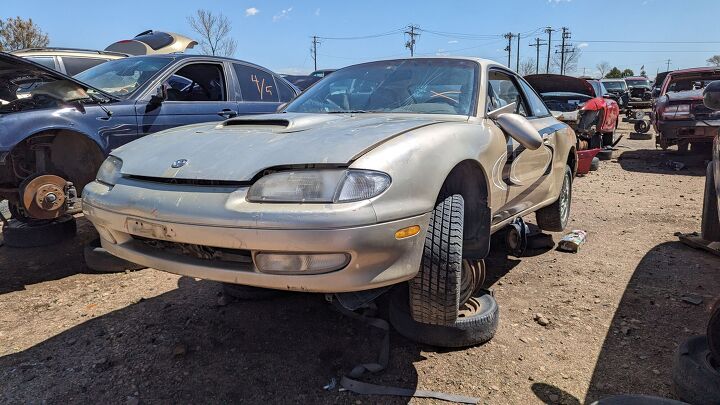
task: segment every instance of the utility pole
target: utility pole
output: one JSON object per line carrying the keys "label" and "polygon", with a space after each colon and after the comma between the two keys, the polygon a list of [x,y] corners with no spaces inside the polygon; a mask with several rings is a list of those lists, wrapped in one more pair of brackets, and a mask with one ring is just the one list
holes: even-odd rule
{"label": "utility pole", "polygon": [[311,55],[313,59],[314,63],[314,70],[317,70],[317,45],[321,43],[318,39],[317,35],[312,37],[312,42]]}
{"label": "utility pole", "polygon": [[505,49],[508,53],[508,58],[507,67],[510,68],[511,66],[511,50],[512,38],[515,36],[510,32],[506,33],[503,37],[508,40],[508,44]]}
{"label": "utility pole", "polygon": [[517,36],[517,42],[516,61],[516,72],[518,72],[520,71],[519,67],[520,59],[520,33],[518,33]]}
{"label": "utility pole", "polygon": [[670,67],[671,59],[667,59],[666,61],[667,65],[667,70],[665,71],[670,71]]}
{"label": "utility pole", "polygon": [[408,30],[404,33],[409,35],[410,39],[406,42],[405,47],[409,49],[412,58],[414,55],[414,51],[416,40],[415,42],[415,37],[421,35],[415,31],[420,29],[418,27],[414,25],[409,25]]}
{"label": "utility pole", "polygon": [[574,52],[566,49],[572,45],[566,43],[566,41],[570,39],[571,35],[569,29],[566,27],[562,27],[562,35],[561,37],[562,41],[560,47],[561,48],[559,52],[557,50],[556,53],[561,53],[560,70],[560,74],[565,74],[565,58],[566,54]]}
{"label": "utility pole", "polygon": [[545,30],[545,31],[548,35],[548,39],[547,46],[548,46],[547,53],[546,70],[546,74],[549,74],[550,58],[552,45],[551,41],[552,33],[554,30],[550,27],[548,26]]}
{"label": "utility pole", "polygon": [[535,38],[535,44],[529,44],[529,46],[537,48],[536,49],[536,72],[534,73],[538,74],[539,72],[539,58],[540,48],[541,46],[545,45],[540,38]]}

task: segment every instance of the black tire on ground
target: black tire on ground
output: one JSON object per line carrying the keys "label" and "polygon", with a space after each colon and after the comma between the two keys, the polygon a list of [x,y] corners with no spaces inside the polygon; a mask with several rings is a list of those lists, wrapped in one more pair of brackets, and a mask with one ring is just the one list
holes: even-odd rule
{"label": "black tire on ground", "polygon": [[460,315],[452,325],[433,325],[415,321],[410,313],[406,288],[396,288],[392,293],[389,308],[390,321],[397,332],[409,339],[420,343],[439,347],[458,348],[482,344],[492,339],[498,327],[499,321],[499,308],[494,298],[488,294],[483,294],[473,297],[465,304],[470,311],[460,311]]}
{"label": "black tire on ground", "polygon": [[707,167],[705,184],[703,208],[702,214],[701,233],[702,238],[708,241],[720,241],[720,218],[718,214],[718,195],[715,187],[714,170],[714,166],[718,162],[710,162]]}
{"label": "black tire on ground", "polygon": [[419,271],[415,277],[409,281],[409,304],[412,317],[415,321],[435,325],[452,325],[457,321],[461,288],[464,209],[464,201],[462,195],[456,194],[445,198],[437,204],[431,215],[424,246],[423,255]]}
{"label": "black tire on ground", "polygon": [[711,358],[706,336],[702,335],[692,337],[680,344],[675,354],[672,371],[672,383],[673,391],[680,400],[693,404],[720,404],[720,371],[718,371],[718,364]]}
{"label": "black tire on ground", "polygon": [[3,228],[3,232],[4,242],[6,246],[20,248],[26,248],[46,246],[59,243],[64,240],[74,237],[77,231],[75,218],[71,216],[64,216],[55,220],[29,223],[21,222],[14,219],[10,220]]}
{"label": "black tire on ground", "polygon": [[96,272],[103,273],[114,273],[123,272],[127,270],[131,271],[143,269],[147,267],[133,263],[115,256],[111,254],[101,246],[100,239],[98,238],[87,243],[84,248],[84,257],[86,265],[88,268]]}
{"label": "black tire on ground", "polygon": [[268,289],[250,286],[227,283],[223,283],[223,295],[238,300],[248,301],[257,300],[262,300],[274,298],[284,295],[287,292],[279,290]]}
{"label": "black tire on ground", "polygon": [[595,171],[599,169],[600,159],[594,156],[591,162],[589,170],[591,171]]}
{"label": "black tire on ground", "polygon": [[635,132],[641,134],[642,134],[646,133],[649,129],[649,124],[645,120],[642,120],[635,122],[634,127]]}
{"label": "black tire on ground", "polygon": [[610,160],[612,157],[613,150],[611,149],[603,149],[595,156],[600,160]]}
{"label": "black tire on ground", "polygon": [[720,299],[718,299],[715,304],[707,325],[707,337],[709,349],[716,364],[720,362]]}
{"label": "black tire on ground", "polygon": [[653,396],[641,395],[613,395],[615,396],[608,397],[595,401],[590,405],[688,405],[687,403],[671,399]]}
{"label": "black tire on ground", "polygon": [[602,145],[605,146],[609,146],[613,144],[614,140],[614,133],[610,132],[612,133],[603,133],[602,136]]}
{"label": "black tire on ground", "polygon": [[542,208],[535,213],[536,221],[539,228],[546,231],[550,231],[559,232],[564,230],[569,220],[572,197],[572,171],[570,167],[566,165],[563,183],[561,186],[560,193],[557,200],[550,205]]}

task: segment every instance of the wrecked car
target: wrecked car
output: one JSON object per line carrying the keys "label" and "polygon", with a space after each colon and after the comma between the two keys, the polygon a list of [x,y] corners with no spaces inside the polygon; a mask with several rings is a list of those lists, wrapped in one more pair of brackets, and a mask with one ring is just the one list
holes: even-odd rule
{"label": "wrecked car", "polygon": [[[720,134],[716,134],[713,143],[712,156],[712,160],[708,165],[706,175],[701,231],[701,236],[705,241],[713,243],[714,249],[720,250]],[[705,107],[715,111],[720,111],[720,81],[713,81],[706,86],[703,95],[703,103]]]}
{"label": "wrecked car", "polygon": [[619,107],[613,96],[609,94],[601,82],[597,80],[587,80],[568,76],[552,74],[537,74],[524,77],[540,95],[549,109],[556,112],[558,119],[570,125],[575,131],[578,137],[577,148],[579,157],[578,172],[583,175],[589,171],[592,160],[602,147],[612,145],[614,140],[614,134],[619,122]]}
{"label": "wrecked car", "polygon": [[600,81],[608,92],[609,93],[614,95],[619,107],[623,111],[627,110],[630,108],[629,104],[630,96],[628,88],[626,83],[624,79],[601,79]]}
{"label": "wrecked car", "polygon": [[221,121],[238,115],[274,112],[281,103],[289,101],[297,94],[297,89],[271,72],[246,62],[216,57],[181,55],[160,55],[124,58],[107,62],[71,77],[39,64],[10,54],[0,53],[0,199],[7,200],[12,217],[23,222],[54,219],[79,208],[78,196],[86,184],[93,180],[105,157],[114,148],[145,135],[177,126],[208,121]]}
{"label": "wrecked car", "polygon": [[115,52],[65,48],[45,47],[47,48],[29,48],[10,52],[14,55],[22,57],[70,76],[75,75],[90,68],[111,60],[124,58],[130,55]]}
{"label": "wrecked car", "polygon": [[182,127],[151,135],[113,150],[83,194],[83,211],[98,230],[104,248],[113,255],[155,269],[223,282],[228,295],[233,295],[234,285],[335,294],[339,301],[372,299],[392,286],[391,320],[397,329],[411,339],[439,346],[460,347],[489,341],[497,326],[498,308],[491,296],[481,291],[491,235],[521,217],[534,213],[540,228],[559,232],[568,224],[576,157],[576,141],[572,128],[554,118],[534,90],[519,75],[492,61],[472,58],[411,58],[365,63],[338,70],[297,97],[281,113]]}
{"label": "wrecked car", "polygon": [[627,85],[629,96],[629,100],[628,105],[633,108],[650,108],[652,105],[652,92],[650,82],[648,78],[641,76],[636,77],[628,77],[624,78]]}
{"label": "wrecked car", "polygon": [[660,96],[656,99],[652,114],[652,123],[656,132],[656,143],[664,150],[675,144],[680,152],[687,151],[690,145],[702,147],[709,147],[717,135],[720,125],[720,112],[711,110],[703,104],[703,90],[707,84],[715,80],[720,80],[720,69],[716,67],[704,67],[672,71],[666,76],[660,91]]}
{"label": "wrecked car", "polygon": [[149,30],[140,33],[131,39],[120,40],[108,46],[105,51],[117,52],[136,56],[145,55],[161,54],[182,53],[198,44],[198,42],[192,39],[176,33]]}

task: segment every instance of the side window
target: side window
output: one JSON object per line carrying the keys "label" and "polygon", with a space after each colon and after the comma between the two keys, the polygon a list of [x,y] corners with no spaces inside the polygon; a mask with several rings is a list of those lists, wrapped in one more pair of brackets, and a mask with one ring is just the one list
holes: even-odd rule
{"label": "side window", "polygon": [[272,75],[262,70],[249,66],[241,64],[234,64],[234,68],[238,79],[242,95],[243,101],[256,102],[278,102],[279,98],[278,91],[275,86],[275,81]]}
{"label": "side window", "polygon": [[185,66],[178,70],[169,78],[164,83],[168,88],[168,101],[226,101],[226,96],[224,75],[222,66],[218,64],[204,63],[194,63]]}
{"label": "side window", "polygon": [[491,70],[488,78],[487,107],[487,111],[492,111],[515,102],[517,102],[516,111],[519,115],[527,116],[527,110],[520,91],[511,76],[503,72]]}
{"label": "side window", "polygon": [[295,96],[293,89],[289,86],[280,78],[276,77],[275,80],[277,87],[280,102],[287,102],[292,100]]}
{"label": "side window", "polygon": [[37,56],[33,56],[31,57],[27,57],[26,59],[44,66],[54,70],[56,70],[55,62],[53,57]]}
{"label": "side window", "polygon": [[106,59],[91,58],[65,57],[62,57],[63,62],[67,75],[73,76],[99,64],[106,62]]}
{"label": "side window", "polygon": [[525,93],[526,99],[529,105],[530,114],[528,115],[535,117],[543,117],[551,114],[541,98],[537,94],[533,88],[523,80],[519,80],[521,86],[524,93]]}

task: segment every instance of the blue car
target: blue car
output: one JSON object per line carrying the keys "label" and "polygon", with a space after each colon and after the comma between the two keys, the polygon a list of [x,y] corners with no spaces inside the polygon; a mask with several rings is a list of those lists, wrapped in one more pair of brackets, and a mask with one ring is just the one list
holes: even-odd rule
{"label": "blue car", "polygon": [[112,149],[151,133],[183,125],[225,120],[241,115],[272,113],[299,93],[297,88],[275,73],[254,64],[227,58],[179,54],[130,57],[107,62],[71,77],[25,59],[0,52],[0,200],[7,200],[12,216],[22,221],[51,220],[74,210],[83,187],[93,180],[102,162]]}

